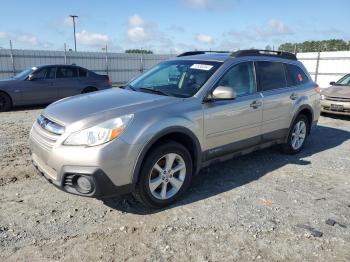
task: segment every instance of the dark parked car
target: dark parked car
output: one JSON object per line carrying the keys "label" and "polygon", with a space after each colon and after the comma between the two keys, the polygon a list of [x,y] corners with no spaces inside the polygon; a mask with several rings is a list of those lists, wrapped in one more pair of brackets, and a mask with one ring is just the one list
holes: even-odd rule
{"label": "dark parked car", "polygon": [[108,75],[100,75],[81,67],[73,65],[45,65],[27,69],[10,79],[0,80],[0,111],[4,111],[9,110],[12,106],[42,104],[47,104],[63,98],[79,94],[86,93],[111,88],[111,82]]}

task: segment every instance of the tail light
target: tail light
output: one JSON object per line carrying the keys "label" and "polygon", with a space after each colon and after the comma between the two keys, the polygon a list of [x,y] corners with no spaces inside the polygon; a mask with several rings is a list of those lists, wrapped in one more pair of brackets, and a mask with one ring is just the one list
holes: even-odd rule
{"label": "tail light", "polygon": [[112,82],[109,78],[108,76],[107,83],[108,85],[112,86]]}
{"label": "tail light", "polygon": [[321,91],[321,90],[318,84],[317,83],[314,87],[314,89],[316,93],[320,93]]}

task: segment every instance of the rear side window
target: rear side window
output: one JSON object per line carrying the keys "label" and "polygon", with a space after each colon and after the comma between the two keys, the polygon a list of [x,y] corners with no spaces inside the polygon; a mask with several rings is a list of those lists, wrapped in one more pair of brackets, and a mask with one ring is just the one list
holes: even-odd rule
{"label": "rear side window", "polygon": [[49,79],[53,79],[55,78],[56,68],[54,67],[49,67],[47,70],[46,77],[44,78]]}
{"label": "rear side window", "polygon": [[76,78],[77,76],[77,68],[69,67],[58,67],[56,74],[56,78]]}
{"label": "rear side window", "polygon": [[87,70],[80,68],[79,69],[79,77],[82,78],[87,77]]}
{"label": "rear side window", "polygon": [[308,82],[308,78],[301,68],[297,67],[299,66],[288,64],[286,64],[287,79],[290,78],[288,85],[289,86],[296,85],[300,85],[305,83]]}
{"label": "rear side window", "polygon": [[257,76],[259,80],[262,91],[266,91],[286,87],[286,81],[285,72],[283,64],[279,62],[260,61],[256,63],[257,65]]}

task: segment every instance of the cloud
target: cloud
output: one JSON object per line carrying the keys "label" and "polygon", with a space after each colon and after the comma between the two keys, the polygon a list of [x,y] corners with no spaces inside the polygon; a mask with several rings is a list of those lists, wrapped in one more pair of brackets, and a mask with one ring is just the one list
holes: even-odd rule
{"label": "cloud", "polygon": [[109,42],[110,41],[110,37],[108,35],[97,33],[90,33],[85,30],[82,31],[77,33],[76,36],[78,44],[83,44],[83,45],[95,47],[102,46]]}
{"label": "cloud", "polygon": [[285,25],[282,21],[274,19],[270,19],[267,23],[260,27],[256,27],[255,30],[258,35],[262,37],[279,36],[283,35],[287,35],[294,34],[294,33],[289,27]]}
{"label": "cloud", "polygon": [[242,30],[232,30],[223,34],[224,37],[233,37],[237,41],[245,41],[249,42],[256,41],[267,40],[272,38],[281,37],[294,34],[294,32],[286,25],[282,21],[274,19],[270,19],[265,23],[259,26],[250,26]]}
{"label": "cloud", "polygon": [[184,5],[191,8],[200,9],[208,9],[210,6],[210,2],[212,1],[208,0],[183,0]]}
{"label": "cloud", "polygon": [[38,41],[37,37],[36,37],[32,35],[26,34],[22,34],[24,35],[20,35],[15,38],[15,40],[19,42],[24,44],[28,44],[34,46],[35,46],[39,45],[39,41]]}
{"label": "cloud", "polygon": [[170,26],[166,29],[169,31],[180,33],[185,33],[186,31],[184,27],[183,26],[173,25],[171,26]]}
{"label": "cloud", "polygon": [[128,27],[127,34],[128,40],[132,41],[133,42],[140,42],[147,41],[149,38],[149,34],[148,30],[149,24],[145,22],[145,20],[140,16],[136,14],[131,16],[130,16],[128,20]]}
{"label": "cloud", "polygon": [[182,3],[186,8],[200,10],[210,10],[210,11],[214,10],[227,11],[232,9],[233,5],[234,5],[239,1],[237,0],[181,0]]}
{"label": "cloud", "polygon": [[139,42],[144,41],[148,39],[148,34],[146,33],[144,28],[139,26],[137,26],[128,29],[128,39],[134,42]]}
{"label": "cloud", "polygon": [[8,33],[4,32],[0,32],[0,38],[8,38]]}
{"label": "cloud", "polygon": [[130,17],[129,18],[128,23],[129,21],[129,26],[132,27],[139,27],[144,25],[145,23],[144,19],[138,15],[134,14],[136,15],[134,15]]}
{"label": "cloud", "polygon": [[211,36],[204,34],[199,34],[195,36],[195,40],[202,44],[213,44],[214,42],[213,38]]}
{"label": "cloud", "polygon": [[71,17],[67,16],[65,17],[64,17],[63,21],[63,25],[68,26],[73,26],[73,22]]}

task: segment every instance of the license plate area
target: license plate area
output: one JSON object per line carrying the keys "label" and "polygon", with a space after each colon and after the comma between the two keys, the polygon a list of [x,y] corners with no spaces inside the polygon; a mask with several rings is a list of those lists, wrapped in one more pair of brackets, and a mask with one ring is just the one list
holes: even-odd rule
{"label": "license plate area", "polygon": [[343,105],[331,104],[330,109],[333,111],[344,111],[344,109]]}

